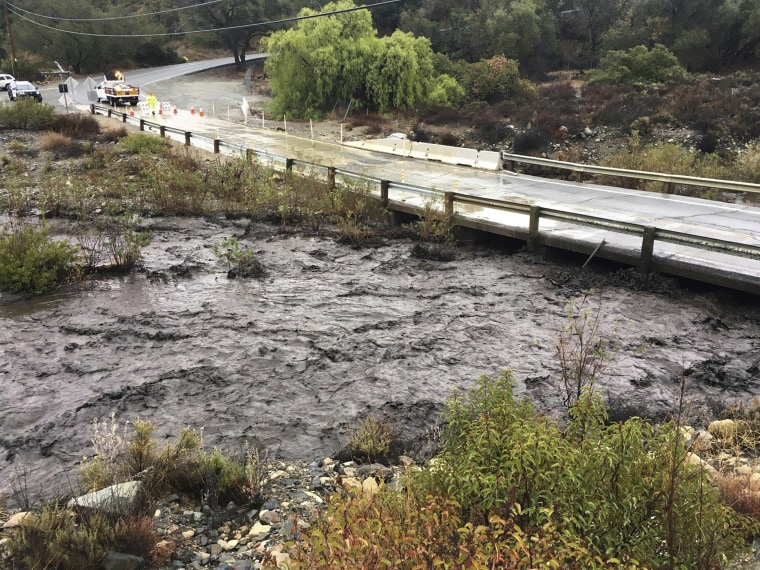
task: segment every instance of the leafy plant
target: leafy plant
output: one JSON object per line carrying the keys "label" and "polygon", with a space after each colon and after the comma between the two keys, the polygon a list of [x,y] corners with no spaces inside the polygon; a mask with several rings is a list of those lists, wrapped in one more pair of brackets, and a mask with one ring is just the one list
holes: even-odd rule
{"label": "leafy plant", "polygon": [[154,156],[162,156],[166,151],[168,147],[167,142],[163,139],[154,135],[142,133],[133,133],[119,140],[117,147],[126,152],[133,154],[149,155]]}
{"label": "leafy plant", "polygon": [[0,106],[0,125],[8,129],[17,129],[33,131],[40,131],[50,129],[54,121],[56,116],[54,108],[50,105],[40,104],[33,100],[29,99],[23,99],[18,101],[13,105]]}
{"label": "leafy plant", "polygon": [[686,73],[685,68],[681,66],[677,57],[661,44],[657,44],[650,50],[642,44],[624,51],[609,51],[602,57],[598,68],[589,72],[588,83],[601,82],[631,84],[649,84],[667,81],[684,77]]}
{"label": "leafy plant", "polygon": [[230,237],[225,239],[219,244],[215,244],[213,248],[214,254],[227,262],[228,269],[227,278],[246,277],[258,277],[264,274],[264,268],[254,257],[254,252],[250,249],[241,247],[239,240],[235,237]]}
{"label": "leafy plant", "polygon": [[124,514],[108,515],[97,510],[70,511],[63,502],[54,501],[42,508],[41,512],[29,514],[23,519],[19,530],[11,535],[8,546],[13,560],[23,568],[46,568],[52,570],[68,570],[72,569],[95,570],[108,550],[122,552],[148,559],[157,540],[152,519],[146,516],[135,516]]}
{"label": "leafy plant", "polygon": [[550,544],[571,545],[576,553],[585,552],[575,563],[577,567],[602,566],[610,563],[666,568],[698,568],[706,570],[740,551],[753,525],[721,502],[704,469],[687,463],[680,427],[676,421],[658,427],[638,418],[607,426],[606,408],[597,394],[585,388],[570,410],[570,421],[563,431],[554,420],[537,415],[530,399],[516,400],[512,375],[506,372],[496,379],[484,376],[465,397],[455,394],[449,399],[444,415],[446,423],[441,453],[430,470],[417,481],[422,485],[416,492],[451,498],[460,506],[463,519],[485,525],[495,516],[511,521],[526,532],[525,552],[533,559],[532,545],[548,540]]}
{"label": "leafy plant", "polygon": [[49,232],[45,226],[37,227],[25,224],[11,225],[11,231],[0,235],[0,290],[28,294],[38,295],[60,286],[71,274],[76,250],[64,240],[55,240],[50,237]]}
{"label": "leafy plant", "polygon": [[256,448],[248,446],[247,442],[243,453],[226,456],[218,449],[214,449],[212,453],[203,456],[198,466],[198,470],[202,486],[202,496],[204,500],[212,509],[216,509],[220,505],[232,501],[239,503],[260,505],[262,501],[262,491],[266,474],[265,463],[266,455]]}
{"label": "leafy plant", "polygon": [[609,360],[610,340],[602,337],[601,324],[602,310],[601,299],[596,309],[589,309],[590,298],[585,293],[580,299],[572,301],[568,304],[566,321],[559,332],[555,348],[560,367],[559,386],[563,404],[569,411],[585,390],[592,390],[596,381],[603,372]]}

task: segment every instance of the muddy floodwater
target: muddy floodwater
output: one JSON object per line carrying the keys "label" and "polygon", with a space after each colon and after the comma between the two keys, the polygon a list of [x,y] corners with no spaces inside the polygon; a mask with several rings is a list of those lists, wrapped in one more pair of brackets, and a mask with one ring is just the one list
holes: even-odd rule
{"label": "muddy floodwater", "polygon": [[[661,418],[676,406],[680,378],[686,378],[686,396],[693,422],[703,421],[723,402],[751,399],[757,393],[760,376],[760,309],[755,299],[735,299],[723,292],[686,290],[670,280],[640,278],[633,270],[581,269],[579,264],[560,265],[526,253],[476,247],[461,247],[452,261],[433,261],[412,256],[414,242],[403,238],[354,249],[331,238],[284,233],[276,226],[257,225],[243,238],[248,221],[218,217],[145,219],[154,239],[144,252],[144,266],[130,275],[97,280],[89,289],[21,301],[0,296],[0,490],[22,473],[31,492],[67,489],[75,477],[77,463],[91,451],[92,421],[115,413],[118,421],[153,420],[160,438],[176,436],[183,426],[204,427],[204,445],[234,451],[247,441],[263,445],[283,459],[314,459],[340,450],[354,421],[370,412],[395,424],[410,440],[435,424],[442,404],[452,389],[468,389],[480,375],[513,370],[519,394],[529,394],[545,410],[559,410],[555,345],[569,303],[593,286],[590,307],[602,305],[603,333],[614,340],[614,350],[600,384],[616,413],[636,413]],[[214,255],[211,246],[232,235],[254,250],[267,271],[265,279],[227,279],[225,264]]]}

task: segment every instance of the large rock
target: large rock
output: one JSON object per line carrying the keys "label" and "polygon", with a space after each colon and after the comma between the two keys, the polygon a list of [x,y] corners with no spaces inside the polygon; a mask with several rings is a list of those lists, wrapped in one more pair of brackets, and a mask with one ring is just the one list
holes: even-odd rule
{"label": "large rock", "polygon": [[101,490],[78,497],[70,500],[67,505],[70,508],[77,507],[83,507],[103,510],[108,512],[119,513],[129,512],[133,509],[135,499],[140,488],[141,482],[137,481],[116,484]]}
{"label": "large rock", "polygon": [[99,566],[99,570],[138,570],[145,567],[145,560],[139,557],[127,554],[113,552],[109,552],[101,562]]}
{"label": "large rock", "polygon": [[725,443],[730,445],[735,442],[736,438],[746,432],[746,425],[742,422],[729,419],[712,421],[708,426],[708,433],[715,437],[720,439]]}
{"label": "large rock", "polygon": [[13,515],[3,524],[1,528],[6,529],[15,528],[20,526],[22,521],[26,516],[30,514],[29,512],[20,512]]}

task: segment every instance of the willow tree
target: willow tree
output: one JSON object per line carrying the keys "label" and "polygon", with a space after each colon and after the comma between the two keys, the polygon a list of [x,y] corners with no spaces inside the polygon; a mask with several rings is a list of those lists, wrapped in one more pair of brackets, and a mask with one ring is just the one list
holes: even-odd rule
{"label": "willow tree", "polygon": [[[442,85],[448,86],[450,92],[456,94],[456,87],[436,76],[432,63],[433,53],[428,40],[397,32],[388,38],[379,38],[372,22],[371,13],[367,10],[356,10],[301,20],[294,28],[273,33],[265,42],[265,50],[269,53],[266,68],[274,95],[272,109],[276,114],[294,117],[317,116],[338,104],[358,103],[383,111],[391,108],[402,109],[426,102],[434,91],[440,96]],[[356,8],[352,0],[341,0],[324,6],[324,13]],[[303,16],[315,16],[319,13],[305,8],[299,14]]]}
{"label": "willow tree", "polygon": [[396,31],[392,36],[380,39],[373,53],[366,80],[368,95],[381,113],[389,109],[408,109],[418,102],[424,101],[429,91],[429,83],[432,79],[434,71],[430,41],[426,38],[415,38],[412,34]]}

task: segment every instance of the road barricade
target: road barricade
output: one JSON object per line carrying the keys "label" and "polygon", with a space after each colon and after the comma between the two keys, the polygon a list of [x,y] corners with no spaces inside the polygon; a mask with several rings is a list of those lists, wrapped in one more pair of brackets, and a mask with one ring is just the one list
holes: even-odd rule
{"label": "road barricade", "polygon": [[497,151],[478,151],[476,162],[473,166],[477,168],[492,170],[502,170],[503,164],[501,153]]}

